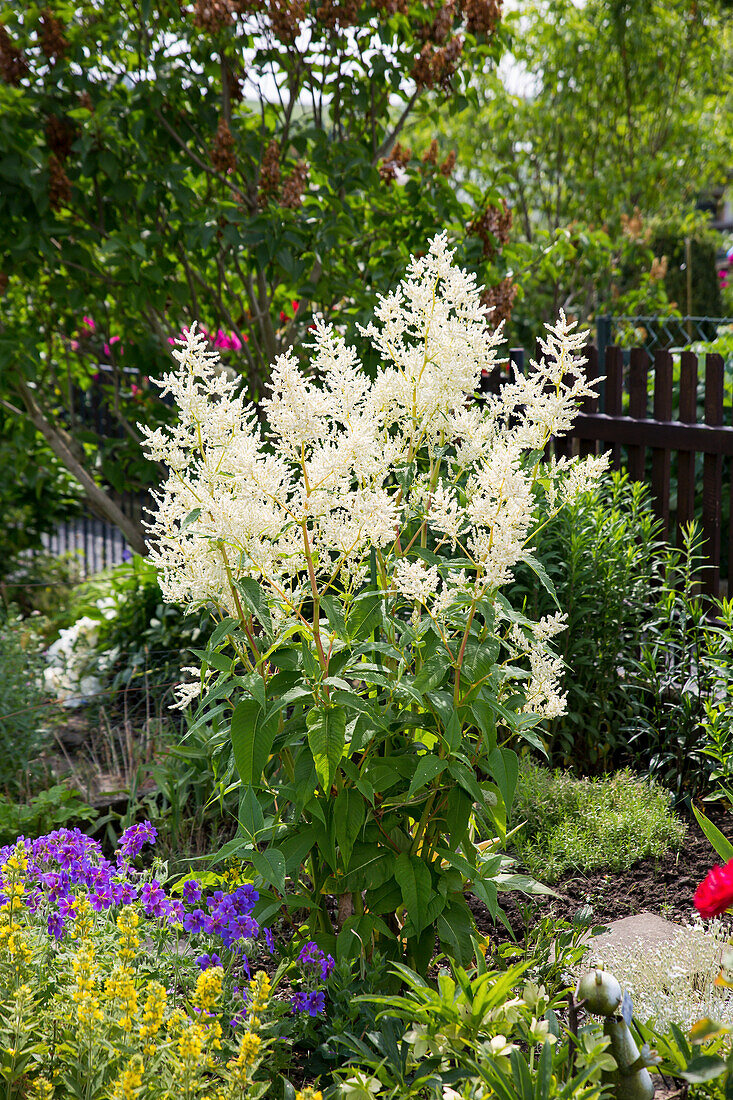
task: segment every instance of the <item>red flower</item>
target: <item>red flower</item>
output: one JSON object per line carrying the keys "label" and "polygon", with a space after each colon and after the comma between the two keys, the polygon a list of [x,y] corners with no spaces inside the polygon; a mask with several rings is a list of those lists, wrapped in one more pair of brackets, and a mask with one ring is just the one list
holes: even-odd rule
{"label": "red flower", "polygon": [[697,889],[694,898],[694,903],[702,918],[708,919],[718,915],[733,905],[733,858],[724,867],[714,866]]}

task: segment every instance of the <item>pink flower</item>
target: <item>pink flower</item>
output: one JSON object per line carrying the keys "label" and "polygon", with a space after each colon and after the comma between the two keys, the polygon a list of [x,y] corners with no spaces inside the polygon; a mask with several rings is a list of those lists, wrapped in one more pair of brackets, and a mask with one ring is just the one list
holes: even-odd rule
{"label": "pink flower", "polygon": [[224,350],[228,350],[232,346],[229,338],[223,330],[219,327],[214,342],[214,346]]}
{"label": "pink flower", "polygon": [[72,351],[77,351],[79,348],[79,342],[76,340],[72,339],[70,342],[70,347]]}
{"label": "pink flower", "polygon": [[[238,351],[242,349],[242,343],[239,338],[235,333],[232,333],[229,338],[231,350]],[[245,340],[247,339],[245,336]]]}
{"label": "pink flower", "polygon": [[133,398],[142,392],[140,388],[135,384],[133,383],[131,386],[131,391]]}
{"label": "pink flower", "polygon": [[297,300],[293,300],[291,304],[292,305],[293,313],[297,312],[299,308],[299,301]]}
{"label": "pink flower", "polygon": [[88,327],[91,331],[95,331],[96,327],[94,320],[88,316],[83,316],[82,323]]}
{"label": "pink flower", "polygon": [[167,341],[170,345],[174,345],[178,342],[178,338],[174,337],[169,337]]}
{"label": "pink flower", "polygon": [[104,355],[109,356],[111,355],[111,351],[110,346],[109,344],[105,342],[103,346]]}
{"label": "pink flower", "polygon": [[121,337],[116,335],[111,337],[109,341],[110,345],[120,341]]}

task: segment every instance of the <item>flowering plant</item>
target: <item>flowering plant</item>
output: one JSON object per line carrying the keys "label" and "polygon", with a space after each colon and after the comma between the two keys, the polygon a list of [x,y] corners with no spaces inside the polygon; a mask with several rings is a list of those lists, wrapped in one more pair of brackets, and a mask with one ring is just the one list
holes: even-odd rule
{"label": "flowering plant", "polygon": [[[98,844],[77,830],[65,829],[0,850],[0,1074],[9,1087],[37,1097],[129,1098],[192,1097],[204,1092],[217,1100],[263,1096],[276,1075],[272,1065],[284,1064],[287,1044],[275,1042],[295,1035],[326,1006],[322,983],[333,963],[307,943],[297,959],[281,958],[270,929],[263,929],[251,914],[259,896],[250,883],[205,895],[195,878],[185,881],[176,899],[156,876],[133,869],[143,845],[156,841],[155,828],[145,821],[122,834],[115,863],[104,859]],[[284,998],[277,988],[287,974],[292,989]],[[257,1071],[267,1050],[269,1071],[259,1079]],[[255,974],[255,958],[264,965]]]}
{"label": "flowering plant", "polygon": [[460,959],[467,956],[471,916],[462,891],[467,881],[495,914],[502,856],[476,841],[474,825],[503,842],[517,773],[517,757],[507,742],[519,736],[541,747],[536,724],[564,708],[558,681],[561,665],[549,641],[564,626],[561,612],[535,622],[512,607],[502,593],[519,561],[527,562],[552,587],[530,548],[547,518],[591,484],[604,466],[603,459],[541,461],[550,438],[569,430],[578,401],[591,393],[578,353],[586,340],[563,315],[542,343],[543,357],[526,377],[518,373],[481,406],[475,399],[482,371],[493,368],[502,332],[489,329],[475,278],[454,267],[444,233],[411,266],[400,287],[380,300],[363,336],[383,365],[371,379],[338,331],[315,321],[313,379],[290,352],[275,359],[264,427],[236,385],[217,369],[218,356],[192,326],[174,355],[179,365],[160,383],[179,406],[178,426],[144,431],[150,456],[168,464],[170,475],[157,499],[151,531],[162,591],[169,600],[210,607],[219,621],[195,682],[183,688],[179,704],[186,706],[202,692],[200,723],[229,718],[233,755],[242,789],[238,854],[249,858],[274,903],[310,911],[311,935],[327,950],[350,954],[378,941],[395,950],[398,939],[418,968],[426,966],[438,935]]}

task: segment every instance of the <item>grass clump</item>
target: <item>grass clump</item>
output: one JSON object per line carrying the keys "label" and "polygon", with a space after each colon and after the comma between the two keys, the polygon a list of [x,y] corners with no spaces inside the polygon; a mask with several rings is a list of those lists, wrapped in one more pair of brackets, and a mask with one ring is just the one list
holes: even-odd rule
{"label": "grass clump", "polygon": [[602,868],[612,871],[626,870],[636,862],[651,856],[660,856],[682,844],[687,828],[671,811],[671,795],[656,784],[626,769],[607,777],[580,779],[568,772],[548,769],[525,758],[521,764],[513,811],[514,821],[525,823],[515,838],[515,851],[531,874],[546,882],[554,882],[567,870],[590,871]]}

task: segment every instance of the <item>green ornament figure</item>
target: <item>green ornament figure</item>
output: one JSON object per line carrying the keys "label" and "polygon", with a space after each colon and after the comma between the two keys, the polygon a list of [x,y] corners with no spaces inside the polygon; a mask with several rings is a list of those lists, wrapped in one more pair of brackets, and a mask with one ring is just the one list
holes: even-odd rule
{"label": "green ornament figure", "polygon": [[595,968],[585,973],[579,980],[575,997],[577,1002],[583,1002],[588,1012],[605,1018],[604,1032],[610,1039],[610,1052],[616,1062],[617,1069],[604,1075],[605,1079],[614,1085],[613,1094],[616,1100],[652,1100],[656,1089],[647,1068],[658,1063],[658,1056],[645,1044],[640,1053],[629,1026],[634,1011],[629,993],[624,994],[618,981],[609,973],[600,968]]}

